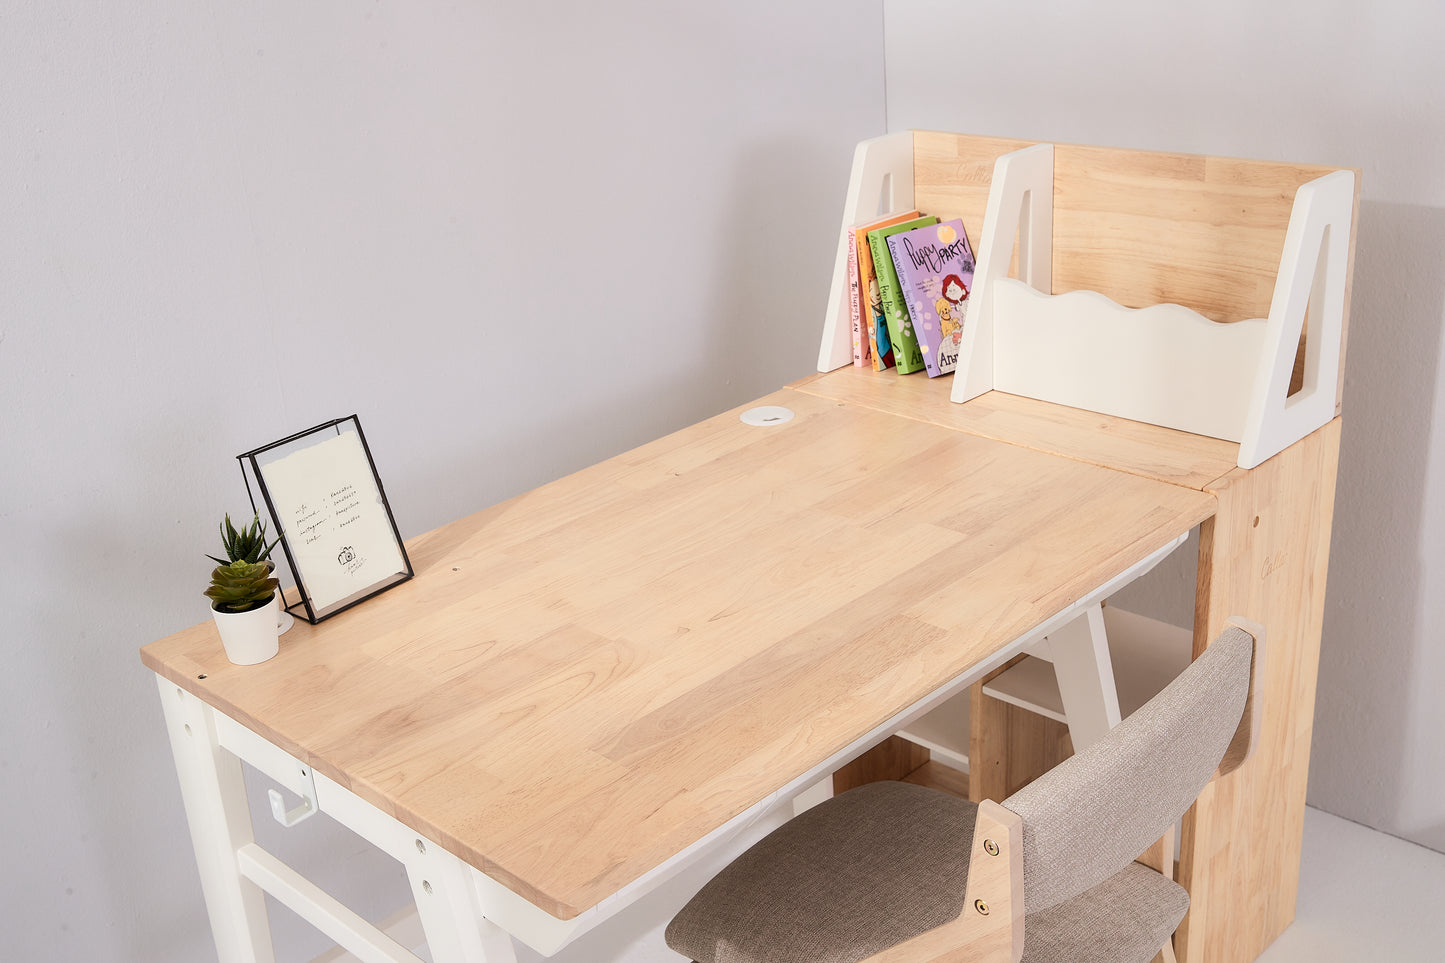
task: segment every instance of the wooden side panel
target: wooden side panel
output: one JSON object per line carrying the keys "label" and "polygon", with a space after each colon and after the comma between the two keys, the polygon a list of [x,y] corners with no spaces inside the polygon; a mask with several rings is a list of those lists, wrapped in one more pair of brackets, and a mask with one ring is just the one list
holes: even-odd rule
{"label": "wooden side panel", "polygon": [[929,761],[905,777],[903,781],[949,793],[963,799],[969,799],[968,778],[967,774],[934,761]]}
{"label": "wooden side panel", "polygon": [[[1055,144],[1053,293],[1093,289],[1130,308],[1177,302],[1218,322],[1267,316],[1295,192],[1301,184],[1339,168],[1195,155]],[[933,132],[915,132],[915,201],[920,210],[943,217],[960,216],[972,237],[981,231],[993,161],[1001,154],[1031,145],[1030,141]]]}
{"label": "wooden side panel", "polygon": [[961,217],[972,244],[980,235],[992,179],[994,163],[999,156],[1031,146],[1035,141],[920,131],[914,134],[914,202],[920,211],[944,218]]}
{"label": "wooden side panel", "polygon": [[982,690],[984,684],[1020,661],[1015,658],[970,688],[969,798],[976,802],[991,799],[1000,802],[1073,754],[1067,727],[1053,720],[985,695]]}
{"label": "wooden side panel", "polygon": [[1175,940],[1181,962],[1190,963],[1242,963],[1256,958],[1292,920],[1294,915],[1340,430],[1339,418],[1253,470],[1234,470],[1209,488],[1218,496],[1218,515],[1202,526],[1195,634],[1196,654],[1224,628],[1226,618],[1236,614],[1263,624],[1269,640],[1255,683],[1263,686],[1259,740],[1253,756],[1239,769],[1210,783],[1185,819],[1179,879],[1191,894],[1191,909]]}
{"label": "wooden side panel", "polygon": [[1303,183],[1330,172],[1333,168],[1213,157],[1065,145],[1056,149],[1054,291],[1094,289],[1132,308],[1165,302],[1182,303],[1211,319],[1224,322],[1267,316],[1296,189]]}
{"label": "wooden side panel", "polygon": [[859,786],[878,781],[902,780],[929,762],[929,750],[896,736],[891,736],[835,772],[833,776],[833,793],[837,795]]}

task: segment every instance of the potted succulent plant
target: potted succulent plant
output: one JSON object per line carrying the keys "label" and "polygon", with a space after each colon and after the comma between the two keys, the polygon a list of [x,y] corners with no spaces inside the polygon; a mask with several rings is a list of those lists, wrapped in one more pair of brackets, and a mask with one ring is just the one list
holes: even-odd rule
{"label": "potted succulent plant", "polygon": [[227,560],[206,556],[219,564],[212,572],[211,584],[204,594],[211,600],[212,612],[228,658],[235,664],[248,665],[263,662],[276,654],[279,648],[278,631],[278,581],[271,575],[275,564],[267,558],[277,542],[266,545],[264,526],[257,516],[250,525],[238,531],[227,516],[220,527]]}
{"label": "potted succulent plant", "polygon": [[267,545],[265,525],[256,513],[251,524],[239,530],[235,528],[227,513],[220,528],[226,559],[208,555],[207,557],[221,565],[243,560],[249,563],[266,562],[274,573],[275,563],[270,558],[271,551],[279,541],[279,538]]}
{"label": "potted succulent plant", "polygon": [[[238,530],[233,524],[227,514],[220,528],[226,559],[207,555],[211,560],[223,565],[240,560],[254,563],[263,562],[269,566],[271,575],[279,581],[280,577],[278,564],[270,555],[280,538],[276,539],[267,544],[265,525],[255,513],[251,524]],[[294,618],[284,609],[284,594],[277,608],[277,628],[279,634],[283,634],[294,624]]]}

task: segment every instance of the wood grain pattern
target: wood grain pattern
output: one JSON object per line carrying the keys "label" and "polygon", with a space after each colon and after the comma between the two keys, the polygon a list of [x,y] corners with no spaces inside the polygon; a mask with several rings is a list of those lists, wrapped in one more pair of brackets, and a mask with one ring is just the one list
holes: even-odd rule
{"label": "wood grain pattern", "polygon": [[408,544],[418,577],[318,626],[297,623],[268,663],[243,668],[227,663],[210,621],[143,648],[143,662],[559,918],[572,918],[672,856],[1214,512],[1213,496],[786,389],[758,402],[791,406],[798,416],[778,428],[748,428],[734,410],[421,536]]}
{"label": "wood grain pattern", "polygon": [[800,383],[796,390],[918,420],[1199,490],[1237,466],[1238,444],[995,391],[960,405],[949,399],[950,381],[946,378],[930,379],[917,375],[899,376],[890,371],[878,372],[847,366]]}
{"label": "wood grain pattern", "polygon": [[902,781],[935,789],[965,799],[969,799],[968,777],[966,773],[934,761],[929,761],[904,777]]}
{"label": "wood grain pattern", "polygon": [[[1175,880],[1175,828],[1171,827],[1160,840],[1151,845],[1136,861],[1170,878]],[[1177,963],[1173,948],[1172,937],[1153,959],[1151,963]]]}
{"label": "wood grain pattern", "polygon": [[[1295,192],[1303,183],[1341,168],[1055,143],[1053,294],[1082,289],[1097,291],[1131,308],[1167,302],[1182,304],[1217,322],[1267,316]],[[915,202],[921,211],[941,217],[961,217],[972,236],[981,230],[993,161],[1001,154],[1031,145],[1032,141],[915,131]]]}
{"label": "wood grain pattern", "polygon": [[968,786],[971,800],[978,802],[988,799],[1000,802],[1073,754],[1072,742],[1066,725],[985,694],[982,686],[1027,656],[1019,656],[970,687],[970,768]]}
{"label": "wood grain pattern", "polygon": [[1195,654],[1221,631],[1230,615],[1240,615],[1267,627],[1268,641],[1253,684],[1263,687],[1257,742],[1253,753],[1238,770],[1210,782],[1184,821],[1179,880],[1191,892],[1191,908],[1176,938],[1176,950],[1184,963],[1242,963],[1258,956],[1293,919],[1298,886],[1299,863],[1341,421],[1337,419],[1251,471],[1235,470],[1210,487],[1219,497],[1219,515],[1201,527]]}
{"label": "wood grain pattern", "polygon": [[833,773],[833,794],[837,795],[859,786],[878,781],[904,780],[929,762],[930,755],[927,749],[897,736],[890,736],[882,742]]}
{"label": "wood grain pattern", "polygon": [[1171,879],[1175,878],[1174,866],[1175,842],[1175,827],[1171,827],[1161,838],[1147,848],[1136,861],[1166,876]]}

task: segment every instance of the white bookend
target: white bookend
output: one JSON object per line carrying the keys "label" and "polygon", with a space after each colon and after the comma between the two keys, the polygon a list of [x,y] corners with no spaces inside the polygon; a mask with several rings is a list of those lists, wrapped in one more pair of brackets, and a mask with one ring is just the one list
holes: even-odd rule
{"label": "white bookend", "polygon": [[910,130],[863,141],[857,145],[841,224],[818,361],[818,371],[827,372],[853,362],[846,236],[848,228],[877,215],[913,206],[913,135]]}
{"label": "white bookend", "polygon": [[1046,295],[1052,292],[1051,262],[1053,207],[1053,144],[1038,144],[999,157],[995,164],[982,230],[979,237],[973,287],[963,327],[959,359],[950,396],[954,402],[964,402],[994,388],[996,310],[995,284],[1007,278],[1015,242],[1019,241],[1019,279]]}
{"label": "white bookend", "polygon": [[[1342,347],[1349,246],[1355,180],[1353,171],[1340,170],[1308,182],[1298,189],[1287,231],[1269,314],[1265,348],[1257,360],[1254,389],[1241,443],[1238,467],[1250,469],[1329,422],[1335,416]],[[1308,310],[1309,322],[1302,387],[1294,396],[1286,397],[1297,349]]]}

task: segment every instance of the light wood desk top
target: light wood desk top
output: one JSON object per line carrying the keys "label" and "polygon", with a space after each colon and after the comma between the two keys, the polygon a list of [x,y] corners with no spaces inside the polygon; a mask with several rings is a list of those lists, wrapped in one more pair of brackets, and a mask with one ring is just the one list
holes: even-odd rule
{"label": "light wood desk top", "polygon": [[1213,495],[792,388],[757,401],[791,407],[798,417],[780,427],[749,428],[731,411],[416,538],[408,544],[418,577],[316,627],[297,621],[274,660],[250,668],[228,663],[210,621],[143,648],[144,663],[561,919],[570,918],[602,900],[1215,512]]}
{"label": "light wood desk top", "polygon": [[804,392],[933,423],[942,426],[1204,491],[1237,467],[1239,444],[993,390],[963,405],[949,401],[949,380],[888,376],[851,366],[800,380],[792,386]]}

